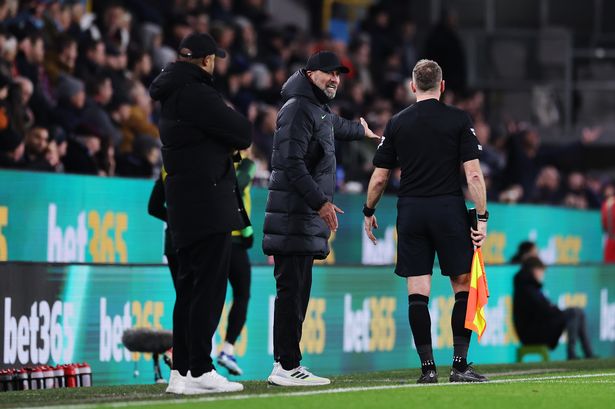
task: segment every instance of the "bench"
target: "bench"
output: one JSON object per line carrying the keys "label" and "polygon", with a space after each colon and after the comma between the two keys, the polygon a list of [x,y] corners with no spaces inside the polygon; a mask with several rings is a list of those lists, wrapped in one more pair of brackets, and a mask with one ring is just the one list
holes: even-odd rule
{"label": "bench", "polygon": [[535,344],[531,345],[522,345],[517,348],[517,353],[516,362],[522,362],[524,357],[527,355],[541,355],[542,361],[546,362],[549,361],[549,349],[547,345],[541,344]]}

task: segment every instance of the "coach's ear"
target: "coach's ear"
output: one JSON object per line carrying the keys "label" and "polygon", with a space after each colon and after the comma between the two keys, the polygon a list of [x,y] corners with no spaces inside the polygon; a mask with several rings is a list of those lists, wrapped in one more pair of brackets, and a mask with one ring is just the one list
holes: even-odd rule
{"label": "coach's ear", "polygon": [[413,81],[411,81],[410,84],[411,91],[416,94],[417,90],[415,85]]}
{"label": "coach's ear", "polygon": [[440,84],[440,93],[444,93],[446,87],[445,86],[445,82],[443,79]]}

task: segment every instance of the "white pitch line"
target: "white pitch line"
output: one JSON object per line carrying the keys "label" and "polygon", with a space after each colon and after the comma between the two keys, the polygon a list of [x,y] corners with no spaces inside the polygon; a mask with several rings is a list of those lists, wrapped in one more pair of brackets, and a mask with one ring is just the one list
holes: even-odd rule
{"label": "white pitch line", "polygon": [[[562,368],[547,368],[543,369],[535,369],[521,370],[501,372],[482,373],[489,378],[493,377],[514,376],[528,375],[541,374],[548,374],[560,372],[570,372],[570,369]],[[384,378],[380,378],[378,379],[365,379],[360,381],[363,383],[373,383],[384,384],[389,383],[400,384],[400,379]],[[356,383],[358,381],[351,379],[342,379],[340,380],[335,380],[336,384],[352,383]]]}
{"label": "white pitch line", "polygon": [[[444,387],[475,386],[542,381],[558,381],[574,379],[585,379],[590,378],[615,376],[615,372],[610,372],[606,373],[573,375],[566,375],[494,380],[484,383],[449,383],[427,384],[408,384],[339,388],[281,393],[223,395],[211,396],[193,399],[178,399],[142,401],[114,402],[103,402],[88,404],[82,404],[63,406],[63,408],[70,409],[89,409],[103,406],[114,408],[136,407],[150,405],[165,405],[209,402],[225,400],[240,400],[264,398],[307,396],[379,390]],[[60,406],[37,406],[36,409],[56,409]]]}

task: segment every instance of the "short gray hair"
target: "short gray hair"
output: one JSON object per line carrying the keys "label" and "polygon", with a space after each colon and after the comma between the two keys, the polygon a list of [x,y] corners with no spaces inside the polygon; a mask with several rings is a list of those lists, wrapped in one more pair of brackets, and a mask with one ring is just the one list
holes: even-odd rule
{"label": "short gray hair", "polygon": [[437,90],[442,79],[442,69],[434,60],[423,59],[418,61],[412,72],[412,80],[418,90],[425,91]]}

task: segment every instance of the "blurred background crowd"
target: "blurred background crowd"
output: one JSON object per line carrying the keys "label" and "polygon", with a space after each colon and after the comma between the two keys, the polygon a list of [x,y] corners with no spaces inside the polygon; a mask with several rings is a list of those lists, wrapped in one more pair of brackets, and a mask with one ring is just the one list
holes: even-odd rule
{"label": "blurred background crowd", "polygon": [[[433,20],[423,21],[409,1],[339,1],[287,2],[310,10],[315,20],[302,25],[281,17],[291,12],[276,8],[284,2],[261,0],[127,0],[121,1],[43,0],[16,1],[0,0],[0,167],[36,171],[153,178],[160,172],[161,160],[156,106],[149,97],[148,85],[166,64],[174,61],[180,40],[192,31],[209,32],[228,53],[227,59],[216,59],[215,83],[226,100],[251,120],[254,126],[252,155],[258,165],[256,184],[267,184],[276,114],[280,104],[280,89],[290,74],[302,67],[310,54],[323,49],[335,51],[351,69],[331,107],[343,117],[354,119],[364,116],[376,134],[382,134],[390,117],[414,101],[409,89],[412,68],[419,58],[431,58],[441,63],[447,87],[443,100],[469,112],[484,151],[481,160],[488,187],[489,200],[512,203],[519,202],[566,206],[576,208],[599,208],[604,199],[615,194],[613,149],[608,130],[600,121],[578,121],[578,98],[572,100],[569,117],[563,118],[561,106],[544,92],[515,105],[530,105],[543,100],[529,115],[493,108],[499,95],[477,85],[471,69],[478,61],[459,28],[459,12],[442,6]],[[337,146],[339,191],[354,193],[364,192],[373,168],[371,161],[377,145],[370,140]],[[386,191],[395,193],[400,179],[397,173]]]}

